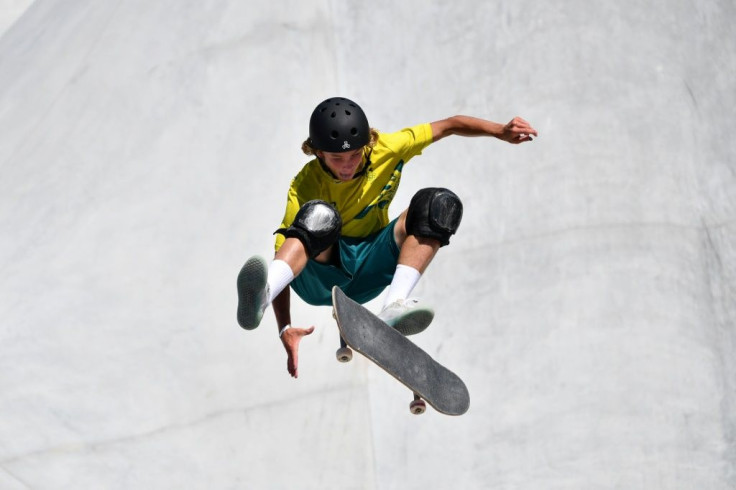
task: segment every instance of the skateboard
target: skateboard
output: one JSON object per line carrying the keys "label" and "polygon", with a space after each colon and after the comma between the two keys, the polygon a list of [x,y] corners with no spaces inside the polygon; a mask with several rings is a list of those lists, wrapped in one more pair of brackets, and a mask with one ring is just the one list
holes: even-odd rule
{"label": "skateboard", "polygon": [[341,347],[337,352],[338,361],[347,362],[352,359],[352,349],[366,357],[400,382],[415,394],[409,410],[415,414],[422,414],[426,408],[425,401],[439,412],[449,415],[462,415],[468,410],[470,401],[467,387],[457,375],[437,362],[428,354],[400,333],[382,321],[371,312],[358,303],[347,297],[339,287],[335,286],[332,291],[333,311],[341,335]]}

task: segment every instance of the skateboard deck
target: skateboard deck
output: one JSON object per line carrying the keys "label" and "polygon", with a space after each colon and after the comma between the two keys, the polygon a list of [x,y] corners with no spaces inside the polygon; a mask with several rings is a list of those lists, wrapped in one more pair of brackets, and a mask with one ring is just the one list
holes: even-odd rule
{"label": "skateboard deck", "polygon": [[449,415],[462,415],[468,410],[470,401],[467,387],[457,375],[437,362],[428,354],[400,333],[382,321],[378,317],[358,303],[350,299],[337,286],[332,291],[334,312],[342,340],[351,348],[366,357],[402,383],[419,397],[428,403],[439,412]]}

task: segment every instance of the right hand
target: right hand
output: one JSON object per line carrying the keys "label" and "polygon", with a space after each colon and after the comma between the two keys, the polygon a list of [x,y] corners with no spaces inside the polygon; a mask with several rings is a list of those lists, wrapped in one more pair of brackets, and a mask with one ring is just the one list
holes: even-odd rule
{"label": "right hand", "polygon": [[302,338],[313,333],[316,327],[312,326],[306,329],[302,328],[292,327],[286,330],[281,337],[281,340],[287,352],[287,369],[291,376],[298,379],[298,349]]}
{"label": "right hand", "polygon": [[502,140],[513,144],[517,144],[530,141],[533,141],[533,137],[539,136],[538,135],[537,131],[525,120],[519,117],[516,117],[503,127],[502,133],[498,138]]}

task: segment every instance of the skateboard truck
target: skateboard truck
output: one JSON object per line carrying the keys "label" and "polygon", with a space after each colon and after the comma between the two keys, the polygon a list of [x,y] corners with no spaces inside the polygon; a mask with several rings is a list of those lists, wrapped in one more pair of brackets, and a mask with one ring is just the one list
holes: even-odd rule
{"label": "skateboard truck", "polygon": [[426,410],[426,403],[419,395],[415,393],[414,396],[414,400],[410,404],[409,408],[411,413],[415,415],[419,415],[423,414]]}
{"label": "skateboard truck", "polygon": [[340,337],[340,342],[341,346],[336,352],[336,358],[339,362],[344,363],[350,362],[353,357],[353,351],[347,345],[342,337]]}
{"label": "skateboard truck", "polygon": [[[345,363],[352,361],[353,354],[352,350],[348,347],[344,339],[340,335],[340,343],[341,347],[336,351],[336,358],[338,362]],[[332,313],[333,319],[337,320],[337,316],[334,307],[333,308]]]}

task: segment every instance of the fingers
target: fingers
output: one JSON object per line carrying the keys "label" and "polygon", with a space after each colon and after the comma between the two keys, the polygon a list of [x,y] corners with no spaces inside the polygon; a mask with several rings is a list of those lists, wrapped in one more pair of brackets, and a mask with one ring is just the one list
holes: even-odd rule
{"label": "fingers", "polygon": [[537,134],[536,130],[533,129],[530,123],[522,118],[517,116],[507,125],[517,129],[515,130],[523,131],[536,136]]}
{"label": "fingers", "polygon": [[284,332],[282,339],[287,350],[287,369],[290,375],[294,378],[298,378],[298,355],[299,343],[304,336],[311,335],[314,331],[316,327],[312,326],[306,329],[298,328],[292,328]]}
{"label": "fingers", "polygon": [[287,355],[287,369],[290,375],[294,378],[298,378],[298,342],[296,348],[290,348]]}
{"label": "fingers", "polygon": [[527,121],[520,117],[515,117],[504,128],[508,136],[507,141],[514,144],[517,144],[528,141],[533,141],[534,137],[538,136],[538,132]]}
{"label": "fingers", "polygon": [[294,378],[298,378],[298,354],[294,354],[294,356],[289,356],[287,363],[287,369],[290,375]]}

